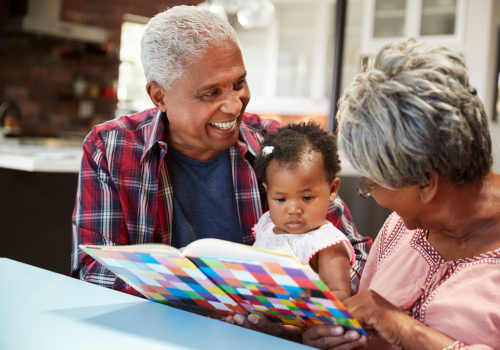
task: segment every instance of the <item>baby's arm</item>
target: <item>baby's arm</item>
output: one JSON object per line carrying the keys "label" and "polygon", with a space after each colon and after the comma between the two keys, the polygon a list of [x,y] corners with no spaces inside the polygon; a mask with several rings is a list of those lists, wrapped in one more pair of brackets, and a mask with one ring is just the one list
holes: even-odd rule
{"label": "baby's arm", "polygon": [[321,279],[336,296],[341,301],[351,296],[350,262],[348,253],[343,243],[339,243],[321,250],[312,257],[310,261],[310,264],[313,269],[318,272]]}

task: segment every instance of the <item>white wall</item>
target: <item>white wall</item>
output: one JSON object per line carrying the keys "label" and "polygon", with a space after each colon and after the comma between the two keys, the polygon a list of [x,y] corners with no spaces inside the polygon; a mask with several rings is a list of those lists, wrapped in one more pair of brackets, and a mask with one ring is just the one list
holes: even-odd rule
{"label": "white wall", "polygon": [[500,172],[500,126],[499,122],[493,123],[491,120],[493,110],[494,96],[494,85],[497,77],[495,72],[498,46],[498,29],[500,26],[500,0],[469,0],[467,5],[465,41],[463,48],[463,53],[469,68],[471,84],[478,90],[478,95],[483,102],[490,121],[490,127],[493,145],[494,165],[493,167],[495,171]]}
{"label": "white wall", "polygon": [[[500,37],[499,39],[500,19],[500,0],[494,0],[491,13],[491,24],[489,52],[489,62],[487,67],[486,95],[484,99],[486,110],[491,119],[491,115],[494,111],[492,106],[495,100],[495,94],[497,81],[498,77],[496,73],[498,56]],[[500,120],[498,120],[494,123],[490,121],[490,127],[493,145],[494,163],[493,167],[496,172],[500,172]]]}

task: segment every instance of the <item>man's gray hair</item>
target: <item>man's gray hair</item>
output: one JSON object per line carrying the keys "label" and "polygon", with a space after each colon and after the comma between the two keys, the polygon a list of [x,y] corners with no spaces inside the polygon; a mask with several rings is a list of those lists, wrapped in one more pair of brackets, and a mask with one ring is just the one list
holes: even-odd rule
{"label": "man's gray hair", "polygon": [[202,54],[210,47],[231,41],[240,47],[240,43],[236,32],[226,20],[208,10],[194,6],[177,6],[158,14],[150,20],[145,29],[141,41],[141,59],[147,82],[155,82],[168,91],[172,83],[179,78],[188,74],[188,69],[191,62]]}
{"label": "man's gray hair", "polygon": [[471,181],[483,177],[490,171],[492,164],[492,149],[487,117],[482,103],[478,97],[475,89],[470,86],[468,74],[464,60],[460,55],[445,48],[418,43],[413,39],[406,39],[388,44],[369,60],[363,72],[357,75],[354,81],[346,90],[340,100],[337,116],[339,123],[339,147],[360,174],[385,187],[395,189],[413,185],[425,186],[428,182],[427,173],[435,172],[456,182]]}

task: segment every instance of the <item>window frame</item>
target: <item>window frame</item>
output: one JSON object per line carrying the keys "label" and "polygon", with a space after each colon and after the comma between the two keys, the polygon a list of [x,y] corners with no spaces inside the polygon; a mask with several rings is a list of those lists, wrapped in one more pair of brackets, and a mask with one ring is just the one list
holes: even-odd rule
{"label": "window frame", "polygon": [[[465,43],[465,22],[466,16],[467,0],[457,0],[455,28],[455,33],[452,35],[420,35],[422,11],[422,6],[423,0],[406,0],[405,21],[403,37],[413,37],[418,41],[422,41],[433,44],[443,44],[453,50],[460,51]],[[375,0],[364,0],[366,4],[364,10],[363,22],[364,24],[364,32],[362,38],[362,53],[369,54],[377,50],[386,43],[400,39],[401,37],[389,37],[377,38],[373,37],[374,28]]]}

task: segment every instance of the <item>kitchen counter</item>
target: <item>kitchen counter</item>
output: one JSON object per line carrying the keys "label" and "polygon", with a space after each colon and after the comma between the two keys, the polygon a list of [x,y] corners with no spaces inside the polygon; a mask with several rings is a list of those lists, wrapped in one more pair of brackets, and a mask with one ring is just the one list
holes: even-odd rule
{"label": "kitchen counter", "polygon": [[10,169],[34,172],[43,172],[74,173],[78,173],[80,169],[81,160],[83,152],[81,148],[71,147],[51,147],[32,145],[0,145],[0,167]]}
{"label": "kitchen counter", "polygon": [[82,144],[83,140],[79,139],[33,138],[5,138],[0,135],[0,168],[5,168],[9,169],[33,172],[56,173],[79,173],[82,155]]}

